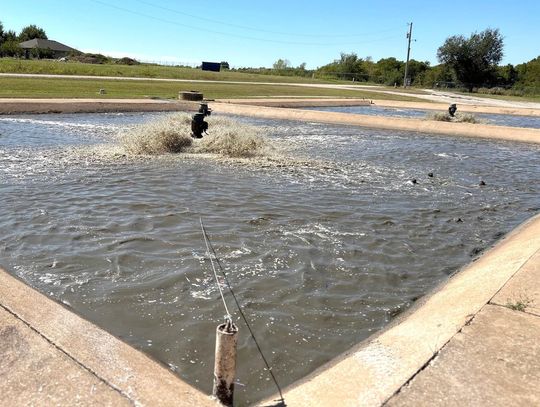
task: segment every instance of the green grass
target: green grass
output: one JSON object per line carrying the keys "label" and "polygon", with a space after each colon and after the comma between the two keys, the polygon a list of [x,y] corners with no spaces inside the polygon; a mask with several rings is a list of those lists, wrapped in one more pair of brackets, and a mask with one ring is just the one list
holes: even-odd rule
{"label": "green grass", "polygon": [[88,64],[76,62],[63,62],[52,60],[30,60],[7,58],[0,58],[0,73],[41,74],[102,76],[153,78],[176,79],[201,80],[230,81],[246,81],[306,83],[329,83],[326,81],[301,77],[275,76],[229,71],[215,72],[203,71],[199,69],[147,64],[136,65],[98,64]]}
{"label": "green grass", "polygon": [[506,307],[512,310],[523,312],[533,303],[533,300],[525,296],[521,296],[518,298],[513,300],[509,299],[507,301]]}
{"label": "green grass", "polygon": [[[347,90],[278,85],[212,83],[135,80],[89,79],[65,79],[0,77],[0,97],[7,98],[147,98],[165,98],[169,99],[178,98],[178,91],[196,90],[202,92],[206,98],[212,99],[223,98],[239,98],[276,96],[333,97],[350,97],[372,99],[384,99],[410,101],[418,101],[415,97],[391,95],[362,90]],[[100,89],[106,89],[106,95],[99,95]]]}

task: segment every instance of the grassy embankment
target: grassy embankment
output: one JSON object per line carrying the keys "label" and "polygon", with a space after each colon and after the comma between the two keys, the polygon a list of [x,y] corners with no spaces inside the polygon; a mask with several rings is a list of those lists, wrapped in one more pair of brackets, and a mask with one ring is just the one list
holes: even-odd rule
{"label": "grassy embankment", "polygon": [[[277,96],[318,97],[349,97],[411,101],[416,98],[382,94],[369,90],[346,90],[258,84],[240,84],[148,81],[144,79],[169,79],[252,82],[280,83],[329,83],[324,81],[298,77],[275,76],[226,71],[220,72],[209,72],[198,69],[142,64],[133,66],[110,64],[106,65],[86,64],[75,62],[62,62],[50,60],[22,60],[3,58],[0,62],[0,73],[43,74],[96,76],[96,79],[60,79],[0,77],[0,97],[41,98],[141,98],[147,97],[166,98],[176,98],[179,91],[196,90],[203,92],[206,98],[232,98]],[[126,77],[140,77],[140,81],[107,80],[99,76]],[[99,88],[106,89],[106,95],[99,95]],[[351,85],[349,82],[334,82]]]}
{"label": "grassy embankment", "polygon": [[30,60],[7,58],[0,58],[0,73],[41,74],[98,76],[130,77],[176,79],[199,80],[263,82],[321,83],[329,83],[329,81],[300,77],[296,77],[264,75],[231,71],[213,72],[197,69],[149,64],[131,65],[105,64],[88,64],[76,62],[63,62],[52,60]]}
{"label": "grassy embankment", "polygon": [[[414,97],[383,94],[364,90],[348,90],[304,87],[284,85],[239,84],[219,83],[181,82],[154,81],[142,80],[80,79],[64,79],[0,77],[0,97],[5,98],[148,98],[161,98],[172,99],[177,98],[179,91],[197,90],[203,93],[205,97],[210,99],[284,96],[325,97],[348,97],[372,99],[385,99],[409,101],[420,101]],[[105,89],[106,94],[102,95],[98,94],[100,89]]]}

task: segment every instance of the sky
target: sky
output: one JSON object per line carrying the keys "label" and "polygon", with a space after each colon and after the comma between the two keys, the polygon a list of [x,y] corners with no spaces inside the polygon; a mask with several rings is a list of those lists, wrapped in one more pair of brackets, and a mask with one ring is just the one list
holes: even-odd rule
{"label": "sky", "polygon": [[501,64],[517,64],[526,62],[540,55],[540,0],[507,1],[457,0],[436,1],[350,0],[332,1],[311,0],[307,1],[207,0],[203,1],[137,0],[55,0],[15,1],[1,0],[0,19],[5,28],[19,32],[26,25],[34,24],[44,29],[49,38],[85,52],[97,52],[114,57],[131,57],[142,61],[169,64],[199,65],[203,61],[228,61],[231,67],[270,67],[279,59],[288,60],[293,67],[305,63],[308,68],[313,69],[338,59],[341,53],[355,53],[362,58],[370,57],[375,61],[382,58],[393,57],[406,60],[408,23],[413,23],[411,58],[437,65],[436,51],[450,35],[468,35],[489,28],[498,28],[504,38],[504,56]]}

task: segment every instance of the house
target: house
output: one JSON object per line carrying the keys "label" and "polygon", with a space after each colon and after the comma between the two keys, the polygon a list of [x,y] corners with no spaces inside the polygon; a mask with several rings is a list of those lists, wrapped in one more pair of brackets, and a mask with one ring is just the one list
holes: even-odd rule
{"label": "house", "polygon": [[60,43],[52,40],[35,38],[35,39],[30,40],[22,42],[18,45],[24,50],[27,60],[35,51],[37,57],[41,57],[56,58],[64,57],[73,52],[78,53],[79,51],[75,49]]}

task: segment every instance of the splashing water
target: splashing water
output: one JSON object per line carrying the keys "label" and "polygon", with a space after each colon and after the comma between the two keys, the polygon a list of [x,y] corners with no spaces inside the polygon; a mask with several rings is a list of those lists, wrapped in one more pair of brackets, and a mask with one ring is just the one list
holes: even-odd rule
{"label": "splashing water", "polygon": [[183,151],[192,144],[193,141],[190,135],[190,131],[182,117],[174,116],[169,116],[122,131],[119,135],[119,139],[128,154],[133,155],[158,155],[168,153],[179,153]]}
{"label": "splashing water", "polygon": [[450,116],[447,112],[431,112],[426,115],[426,120],[430,120],[439,121],[464,123],[483,124],[487,124],[487,121],[482,119],[477,118],[474,114],[470,113],[461,113],[459,112],[455,113],[454,117]]}
{"label": "splashing water", "polygon": [[187,113],[172,115],[122,131],[119,135],[119,139],[127,154],[134,155],[159,155],[169,153],[206,153],[223,155],[227,157],[242,158],[260,156],[268,154],[271,150],[270,144],[262,134],[260,128],[242,123],[226,118],[207,118],[210,125],[210,133],[200,140],[194,141],[191,135],[191,118]]}

